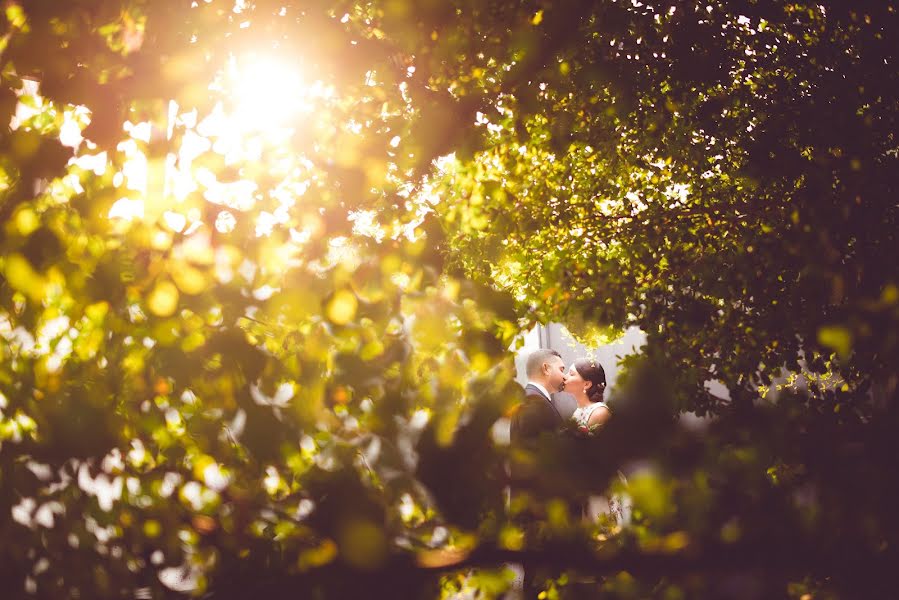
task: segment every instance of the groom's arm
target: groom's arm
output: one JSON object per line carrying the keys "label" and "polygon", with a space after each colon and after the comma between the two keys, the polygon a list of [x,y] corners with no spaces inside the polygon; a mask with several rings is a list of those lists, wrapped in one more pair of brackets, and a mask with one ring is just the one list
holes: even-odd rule
{"label": "groom's arm", "polygon": [[511,436],[513,444],[524,442],[525,445],[533,445],[540,433],[553,430],[555,423],[555,416],[552,408],[545,403],[527,399],[520,407],[513,420]]}
{"label": "groom's arm", "polygon": [[510,475],[514,485],[530,487],[534,484],[537,474],[538,450],[540,434],[548,430],[545,425],[546,418],[541,410],[540,403],[535,402],[530,398],[525,398],[523,402],[512,417],[511,424],[510,439],[513,450],[510,463]]}

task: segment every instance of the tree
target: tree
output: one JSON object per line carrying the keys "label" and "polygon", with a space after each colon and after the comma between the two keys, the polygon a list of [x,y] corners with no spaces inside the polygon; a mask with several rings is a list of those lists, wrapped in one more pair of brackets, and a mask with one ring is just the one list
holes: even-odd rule
{"label": "tree", "polygon": [[896,269],[878,257],[895,252],[896,114],[894,55],[887,38],[897,18],[886,4],[849,9],[827,5],[778,7],[677,4],[634,6],[604,3],[574,17],[563,9],[547,8],[536,16],[534,47],[484,59],[499,64],[530,65],[525,75],[501,77],[489,91],[497,95],[496,107],[479,122],[491,142],[471,161],[457,161],[444,169],[445,192],[458,203],[445,216],[468,271],[515,291],[540,319],[567,313],[577,323],[642,326],[683,374],[682,408],[711,410],[722,400],[709,397],[701,386],[707,378],[724,380],[736,402],[751,398],[784,367],[799,372],[798,360],[819,371],[811,356],[838,353],[840,373],[855,385],[891,375],[896,356],[895,339],[873,333],[895,326]]}
{"label": "tree", "polygon": [[[897,24],[893,6],[788,5],[713,3],[705,5],[613,3],[533,7],[531,37],[513,33],[482,63],[493,66],[481,93],[495,100],[478,121],[487,142],[481,151],[446,163],[436,176],[449,207],[440,214],[454,247],[453,260],[469,275],[515,294],[520,312],[539,320],[563,318],[589,340],[611,328],[638,325],[649,335],[643,358],[634,362],[635,374],[657,373],[654,393],[676,409],[720,416],[716,448],[742,447],[747,464],[760,459],[751,482],[721,463],[705,463],[705,474],[762,493],[762,465],[767,464],[778,498],[757,498],[735,512],[761,548],[777,547],[780,527],[827,571],[834,562],[816,554],[824,548],[839,557],[842,547],[864,548],[871,561],[848,589],[876,586],[867,568],[880,563],[886,539],[864,541],[867,518],[873,531],[897,531],[886,505],[872,506],[858,496],[896,499],[896,482],[886,474],[898,453],[887,432],[895,424],[896,354],[897,268],[879,257],[896,254],[896,141],[895,52],[888,41]],[[720,496],[712,513],[683,506],[661,512],[679,526],[708,517],[726,504]],[[802,393],[772,399],[781,377],[804,380]],[[696,462],[677,452],[660,470],[671,476]],[[728,386],[728,398],[714,397],[705,383],[715,378]],[[705,484],[673,485],[697,503]],[[692,540],[712,531],[708,523],[691,531]],[[776,513],[772,506],[791,506],[798,514]]]}
{"label": "tree", "polygon": [[[723,594],[749,576],[748,596],[886,590],[897,533],[895,459],[896,269],[880,257],[895,255],[896,113],[892,6],[880,6],[687,4],[469,3],[116,2],[7,2],[2,29],[2,186],[0,441],[2,577],[16,595],[46,597],[272,596],[433,595],[471,588],[492,596],[508,587],[503,561],[546,566],[555,591],[576,593],[565,569],[607,576],[592,587],[621,596]],[[519,398],[508,348],[520,329],[546,319],[563,319],[585,335],[636,323],[650,334],[644,353],[629,364],[615,426],[597,442],[566,441],[543,467],[557,477],[559,494],[604,491],[621,464],[638,459],[649,466],[630,480],[635,522],[623,531],[603,523],[580,526],[550,501],[545,536],[528,538],[503,500],[505,448],[493,441],[491,427]],[[806,389],[786,389],[771,403],[758,390],[782,369],[805,374]],[[685,409],[719,415],[706,433],[688,432],[671,418]],[[708,396],[708,378],[728,384],[730,401]]]}

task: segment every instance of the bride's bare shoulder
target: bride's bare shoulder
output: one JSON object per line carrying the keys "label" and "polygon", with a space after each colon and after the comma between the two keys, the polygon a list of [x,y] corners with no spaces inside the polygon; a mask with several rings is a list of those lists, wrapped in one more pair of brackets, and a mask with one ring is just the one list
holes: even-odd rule
{"label": "bride's bare shoulder", "polygon": [[598,403],[592,410],[587,423],[592,426],[602,425],[609,421],[612,416],[612,412],[605,403]]}

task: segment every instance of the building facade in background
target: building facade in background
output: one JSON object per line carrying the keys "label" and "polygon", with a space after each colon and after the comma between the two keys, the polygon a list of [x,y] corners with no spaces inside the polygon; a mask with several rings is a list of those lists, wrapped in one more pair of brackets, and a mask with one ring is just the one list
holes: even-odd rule
{"label": "building facade in background", "polygon": [[645,333],[636,327],[628,328],[622,337],[613,343],[592,349],[587,348],[575,340],[563,325],[556,323],[545,325],[538,325],[524,335],[524,345],[516,353],[517,381],[523,385],[527,382],[525,367],[527,356],[532,352],[541,348],[553,349],[561,354],[566,366],[570,366],[573,361],[582,357],[595,359],[604,369],[607,381],[607,398],[614,394],[618,371],[618,362],[624,356],[637,353],[646,340]]}

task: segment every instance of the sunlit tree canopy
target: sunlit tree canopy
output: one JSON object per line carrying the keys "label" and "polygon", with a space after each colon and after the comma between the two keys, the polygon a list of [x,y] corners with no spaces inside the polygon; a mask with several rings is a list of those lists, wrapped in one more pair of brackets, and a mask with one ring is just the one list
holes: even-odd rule
{"label": "sunlit tree canopy", "polygon": [[[899,541],[897,459],[899,328],[897,16],[893,3],[372,1],[6,0],[0,19],[0,537],[0,577],[10,598],[317,597],[498,597],[513,587],[510,562],[539,570],[546,597],[889,597]],[[544,454],[519,456],[501,433],[523,392],[515,381],[515,341],[534,324],[560,321],[588,344],[605,343],[633,325],[647,333],[646,346],[623,362],[611,426],[594,440],[562,435]],[[627,494],[633,505],[630,523],[584,522],[566,502],[587,495]],[[531,461],[552,493],[509,502],[509,459]],[[542,516],[536,534],[521,523],[534,510]]]}

